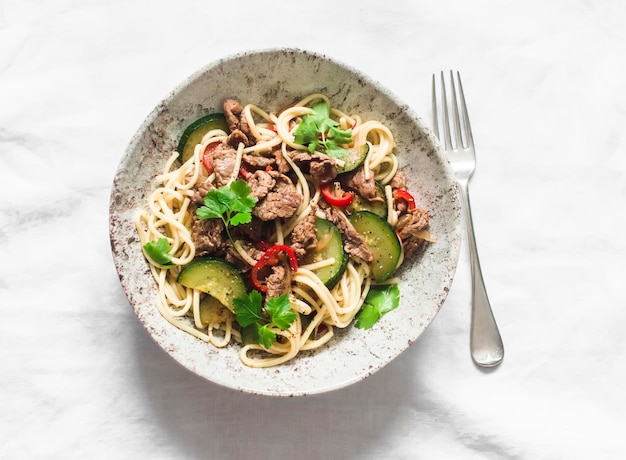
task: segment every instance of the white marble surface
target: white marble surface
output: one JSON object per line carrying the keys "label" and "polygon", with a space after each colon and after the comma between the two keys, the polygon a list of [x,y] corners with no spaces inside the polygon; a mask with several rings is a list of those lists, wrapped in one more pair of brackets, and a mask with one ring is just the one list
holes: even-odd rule
{"label": "white marble surface", "polygon": [[[77,458],[239,459],[254,458],[430,459],[625,459],[626,393],[626,303],[624,296],[626,169],[626,65],[626,3],[619,1],[376,1],[258,2],[142,1],[0,0],[0,408],[0,459]],[[389,366],[357,385],[328,394],[296,399],[276,399],[241,394],[210,384],[179,367],[149,339],[127,302],[113,266],[108,239],[108,202],[113,173],[131,136],[158,101],[189,74],[209,62],[239,50],[291,45],[330,55],[371,75],[429,119],[431,73],[452,67],[462,72],[480,159],[471,188],[476,233],[489,294],[505,343],[506,357],[500,368],[485,372],[473,366],[469,354],[469,267],[463,251],[452,290],[440,314],[418,342]]]}

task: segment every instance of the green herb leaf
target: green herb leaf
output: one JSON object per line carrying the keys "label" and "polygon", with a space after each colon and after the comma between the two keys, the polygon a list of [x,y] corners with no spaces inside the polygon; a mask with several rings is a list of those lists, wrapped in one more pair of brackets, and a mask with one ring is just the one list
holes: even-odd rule
{"label": "green herb leaf", "polygon": [[144,244],[143,248],[147,255],[155,262],[165,267],[171,267],[175,265],[171,262],[172,256],[169,252],[171,248],[167,238],[160,238],[156,241],[150,241]]}
{"label": "green herb leaf", "polygon": [[230,183],[229,186],[223,186],[218,189],[210,189],[204,199],[204,205],[198,208],[196,212],[199,219],[220,218],[224,223],[226,227],[231,226],[235,226],[250,222],[252,217],[251,213],[257,201],[255,197],[250,196],[251,189],[244,180],[237,180]]}
{"label": "green herb leaf", "polygon": [[385,314],[393,310],[399,306],[400,292],[397,284],[393,284],[382,286],[375,286],[371,287],[365,300],[363,307],[356,317],[355,327],[363,329],[369,329]]}
{"label": "green herb leaf", "polygon": [[295,312],[291,311],[291,305],[287,293],[280,296],[268,299],[265,306],[266,311],[270,316],[272,323],[282,330],[287,330],[294,321],[295,321],[297,316]]}
{"label": "green herb leaf", "polygon": [[248,295],[244,295],[236,297],[233,299],[236,321],[243,327],[245,327],[255,323],[262,319],[262,296],[258,291],[254,290]]}
{"label": "green herb leaf", "polygon": [[251,189],[244,180],[237,180],[232,182],[227,186],[223,186],[218,189],[210,189],[204,199],[204,205],[200,207],[196,210],[196,215],[200,220],[215,218],[221,219],[223,223],[229,240],[234,244],[229,230],[229,226],[236,226],[251,222],[252,218],[252,211],[257,201],[256,197],[250,196]]}
{"label": "green herb leaf", "polygon": [[245,295],[234,298],[235,319],[242,328],[249,328],[252,334],[252,339],[268,350],[276,340],[276,333],[271,330],[271,326],[275,326],[282,330],[286,330],[295,321],[297,317],[296,313],[292,311],[288,295],[283,295],[273,298],[267,299],[265,309],[269,319],[263,316],[262,304],[263,300],[261,293],[254,289],[249,295]]}
{"label": "green herb leaf", "polygon": [[264,348],[268,349],[275,343],[277,338],[275,333],[270,329],[268,325],[263,325],[258,327],[257,332],[258,337],[258,341]]}
{"label": "green herb leaf", "polygon": [[311,107],[313,114],[308,114],[303,116],[301,121],[294,133],[294,142],[302,145],[306,145],[310,153],[314,153],[320,145],[324,148],[326,154],[334,158],[340,159],[347,156],[348,152],[340,145],[352,143],[352,131],[338,128],[339,124],[338,122],[330,118],[330,106],[323,101]]}

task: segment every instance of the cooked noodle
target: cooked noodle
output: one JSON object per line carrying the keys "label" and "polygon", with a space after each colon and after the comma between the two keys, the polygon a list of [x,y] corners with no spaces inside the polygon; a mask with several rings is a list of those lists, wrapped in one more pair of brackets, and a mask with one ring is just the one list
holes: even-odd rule
{"label": "cooked noodle", "polygon": [[[151,241],[166,238],[171,248],[173,267],[166,268],[155,262],[146,254],[158,289],[156,306],[166,320],[182,330],[216,347],[223,347],[234,341],[241,343],[241,334],[232,314],[207,325],[200,320],[200,304],[205,294],[182,286],[175,281],[183,266],[195,259],[195,249],[191,233],[193,217],[189,210],[195,187],[205,181],[213,179],[202,165],[202,153],[209,144],[225,140],[229,134],[219,129],[208,132],[196,147],[193,154],[184,164],[177,166],[178,152],[173,152],[166,163],[163,173],[156,177],[158,185],[148,198],[148,210],[138,214],[135,222],[142,246]],[[351,324],[362,305],[372,282],[368,265],[351,257],[347,268],[336,286],[329,290],[314,271],[335,261],[323,260],[300,266],[292,276],[292,287],[289,296],[292,310],[300,314],[295,322],[285,331],[272,327],[279,340],[268,349],[256,344],[241,345],[238,357],[249,367],[265,367],[277,365],[293,359],[301,350],[313,350],[326,344],[333,338],[334,328],[345,328]],[[317,209],[321,189],[290,158],[287,150],[306,150],[306,146],[294,142],[294,127],[302,116],[311,113],[310,104],[321,101],[330,102],[325,95],[313,94],[277,114],[267,112],[253,104],[245,105],[243,113],[257,144],[245,148],[242,143],[237,150],[236,166],[230,181],[236,180],[243,154],[263,155],[281,146],[283,156],[290,166],[297,180],[294,185],[303,198],[294,216],[285,220],[277,220],[271,242],[280,245],[300,222]],[[352,129],[354,146],[368,144],[369,150],[364,165],[365,176],[371,175],[385,187],[391,180],[399,167],[394,151],[394,139],[390,130],[379,121],[369,120],[364,122],[357,116],[351,116],[333,108],[330,115],[344,128]],[[238,241],[233,245],[244,261],[253,266],[256,261]],[[388,221],[392,224],[398,219],[390,205]],[[386,199],[391,203],[392,197],[387,186]],[[310,322],[303,324],[302,318],[309,314]]]}

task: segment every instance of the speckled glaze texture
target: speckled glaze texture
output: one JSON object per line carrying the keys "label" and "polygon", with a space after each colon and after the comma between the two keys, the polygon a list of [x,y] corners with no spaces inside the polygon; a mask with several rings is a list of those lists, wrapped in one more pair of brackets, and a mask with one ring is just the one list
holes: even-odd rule
{"label": "speckled glaze texture", "polygon": [[[446,297],[455,272],[460,246],[460,205],[453,175],[436,139],[423,121],[407,106],[367,76],[326,56],[295,49],[279,49],[243,53],[214,62],[188,78],[156,107],[135,134],[122,158],[114,179],[110,204],[110,235],[114,262],[127,297],[137,316],[155,342],[184,367],[214,383],[237,390],[257,394],[279,396],[301,396],[334,390],[360,381],[383,367],[416,341],[439,311]],[[348,113],[359,114],[364,120],[375,118],[389,126],[396,138],[396,151],[418,204],[430,212],[430,230],[438,242],[425,245],[421,253],[399,270],[401,297],[400,307],[382,318],[372,329],[365,331],[351,327],[337,332],[328,345],[316,351],[303,353],[289,363],[270,369],[251,369],[241,364],[237,355],[238,345],[217,349],[175,328],[161,317],[155,305],[156,287],[142,252],[133,222],[135,214],[146,205],[146,198],[156,185],[154,178],[162,169],[184,128],[202,115],[222,110],[223,99],[230,97],[268,109],[275,110],[312,92],[322,92],[330,98],[332,105]]]}

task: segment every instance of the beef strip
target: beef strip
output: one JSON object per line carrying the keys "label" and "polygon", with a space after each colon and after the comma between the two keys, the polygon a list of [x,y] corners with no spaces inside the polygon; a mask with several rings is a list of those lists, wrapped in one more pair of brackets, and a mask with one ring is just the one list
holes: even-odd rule
{"label": "beef strip", "polygon": [[276,180],[267,172],[263,170],[257,170],[246,178],[246,182],[251,189],[250,195],[260,201],[266,197],[276,184]]}
{"label": "beef strip", "polygon": [[268,229],[267,223],[262,221],[253,215],[251,222],[239,225],[230,229],[232,235],[235,240],[239,239],[243,239],[248,241],[257,242],[261,241],[271,230]]}
{"label": "beef strip", "polygon": [[243,106],[237,101],[233,99],[226,99],[223,104],[225,118],[231,132],[231,133],[236,130],[240,130],[244,134],[245,140],[244,144],[247,146],[253,145],[257,142],[255,138],[252,134],[249,126],[243,112]]}
{"label": "beef strip", "polygon": [[300,222],[296,226],[288,237],[287,242],[293,250],[299,260],[303,259],[306,256],[307,252],[313,250],[317,245],[318,241],[316,235],[315,221],[316,219],[315,215],[311,213]]}
{"label": "beef strip", "polygon": [[[406,177],[403,171],[397,170],[389,185],[390,185],[393,191],[400,189],[401,190],[406,190],[408,186]],[[404,200],[394,200],[393,204],[394,208],[399,215],[406,213],[408,209],[408,203]]]}
{"label": "beef strip", "polygon": [[334,159],[327,155],[319,153],[310,154],[308,151],[293,151],[289,153],[291,158],[305,173],[312,175],[310,176],[318,183],[328,182],[334,179],[337,175],[336,163]]}
{"label": "beef strip", "polygon": [[215,187],[209,182],[204,182],[195,185],[193,189],[193,195],[191,198],[191,204],[190,209],[195,215],[195,209],[200,206],[204,205],[204,198],[207,194],[209,190]]}
{"label": "beef strip", "polygon": [[427,227],[429,223],[429,217],[426,210],[419,208],[415,208],[400,217],[396,226],[396,230],[401,237],[406,260],[412,257],[422,244],[424,240],[417,235],[419,232]]}
{"label": "beef strip", "polygon": [[403,171],[401,170],[397,170],[392,179],[390,182],[390,184],[393,190],[398,189],[407,189],[408,186],[406,177]]}
{"label": "beef strip", "polygon": [[291,270],[286,268],[282,265],[279,264],[271,267],[272,272],[265,280],[267,288],[266,296],[269,298],[277,297],[281,295],[289,293],[291,289]]}
{"label": "beef strip", "polygon": [[220,255],[228,245],[227,239],[224,235],[224,227],[223,222],[219,219],[209,219],[199,220],[194,211],[191,235],[195,248],[195,256],[214,255]]}
{"label": "beef strip", "polygon": [[274,166],[276,163],[276,158],[272,156],[273,157],[267,157],[262,155],[254,154],[244,154],[242,159],[245,164],[253,168],[265,169],[269,166]]}
{"label": "beef strip", "polygon": [[361,167],[353,172],[348,173],[344,176],[343,183],[344,186],[354,191],[359,195],[370,201],[374,200],[378,200],[376,187],[373,174],[369,174],[369,179],[365,177],[364,167]]}
{"label": "beef strip", "polygon": [[216,186],[219,187],[227,184],[234,171],[236,163],[236,157],[237,153],[235,149],[226,143],[221,143],[213,150],[211,158],[211,164],[214,170],[216,177]]}
{"label": "beef strip", "polygon": [[342,212],[331,206],[324,210],[328,220],[335,224],[341,232],[345,251],[352,255],[358,257],[367,262],[371,262],[373,259],[373,255],[367,246],[363,237],[359,234],[355,230]]}
{"label": "beef strip", "polygon": [[276,171],[269,171],[269,172],[258,170],[247,179],[247,181],[252,190],[251,194],[257,198],[258,200],[253,210],[253,215],[264,221],[269,221],[278,218],[287,218],[292,217],[300,205],[302,199],[290,178]]}
{"label": "beef strip", "polygon": [[225,141],[227,145],[228,145],[236,150],[241,142],[244,146],[248,146],[249,142],[248,138],[240,129],[234,129],[229,135]]}
{"label": "beef strip", "polygon": [[275,157],[276,163],[276,168],[281,174],[286,174],[291,171],[291,167],[287,161],[284,157],[281,148],[277,148],[272,151],[272,155]]}
{"label": "beef strip", "polygon": [[[247,260],[243,259],[237,250],[231,245],[229,245],[223,257],[224,259],[232,264],[238,268],[243,272],[248,272],[252,268]],[[239,242],[246,253],[252,258],[256,260],[260,258],[263,253],[264,252],[254,247],[252,243],[244,240],[239,240]]]}
{"label": "beef strip", "polygon": [[189,211],[192,216],[192,222],[191,235],[196,251],[196,256],[211,255],[221,255],[227,246],[227,239],[223,233],[224,227],[223,222],[218,219],[209,219],[201,220],[196,216],[196,209],[204,204],[204,198],[207,194],[209,190],[213,188],[212,184],[208,182],[205,182],[194,185]]}

